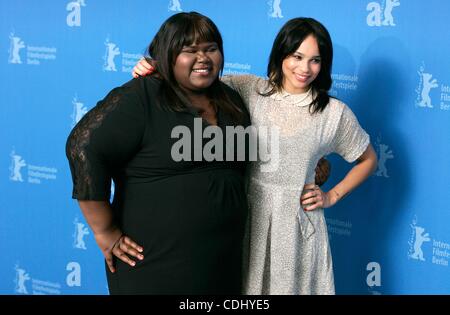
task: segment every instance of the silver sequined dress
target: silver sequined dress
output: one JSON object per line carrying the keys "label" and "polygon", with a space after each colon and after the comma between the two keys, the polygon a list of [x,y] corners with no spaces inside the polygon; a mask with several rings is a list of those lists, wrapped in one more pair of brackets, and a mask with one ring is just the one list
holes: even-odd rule
{"label": "silver sequined dress", "polygon": [[[258,130],[258,141],[269,152],[270,160],[264,162],[260,159],[251,164],[249,175],[248,198],[250,205],[250,211],[246,249],[244,264],[244,294],[334,294],[334,280],[331,254],[323,208],[306,212],[300,206],[300,196],[305,183],[314,183],[316,165],[320,158],[334,152],[340,155],[348,162],[353,162],[365,151],[370,142],[368,134],[362,129],[352,111],[343,103],[333,98],[325,110],[319,114],[310,115],[308,106],[312,99],[311,93],[293,95],[286,92],[273,94],[267,97],[259,95],[258,91],[267,91],[267,80],[251,75],[243,76],[225,76],[221,80],[239,92],[249,109],[253,126]],[[278,155],[276,143],[270,139],[274,128],[279,130]],[[259,132],[265,129],[269,132]]]}

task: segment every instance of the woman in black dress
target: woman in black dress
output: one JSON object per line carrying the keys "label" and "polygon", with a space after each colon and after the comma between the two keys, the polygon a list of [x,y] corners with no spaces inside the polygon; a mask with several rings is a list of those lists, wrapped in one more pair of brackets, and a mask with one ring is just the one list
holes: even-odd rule
{"label": "woman in black dress", "polygon": [[[240,294],[241,285],[242,242],[247,214],[247,201],[244,189],[244,174],[247,161],[226,161],[226,151],[239,149],[227,147],[225,126],[249,126],[249,115],[238,94],[219,81],[218,77],[223,68],[222,37],[211,19],[197,13],[180,13],[170,17],[161,27],[149,47],[148,54],[157,61],[158,76],[133,79],[120,87],[114,89],[75,125],[68,139],[66,150],[74,183],[73,198],[78,199],[80,207],[95,236],[96,241],[105,257],[108,283],[111,294]],[[198,132],[213,127],[223,131],[223,157],[212,160],[198,155],[210,139],[201,138],[198,143]],[[180,149],[175,127],[191,133],[186,146]],[[111,178],[116,183],[113,203],[109,203]]]}

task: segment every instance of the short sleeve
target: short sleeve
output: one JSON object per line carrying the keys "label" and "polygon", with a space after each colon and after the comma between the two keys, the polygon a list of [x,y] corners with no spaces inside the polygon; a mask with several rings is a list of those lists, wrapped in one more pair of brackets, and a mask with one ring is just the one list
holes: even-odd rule
{"label": "short sleeve", "polygon": [[353,162],[361,156],[367,148],[370,142],[370,138],[366,131],[362,128],[353,112],[345,104],[342,113],[338,123],[332,145],[333,151],[340,155],[348,162]]}
{"label": "short sleeve", "polygon": [[121,87],[113,90],[81,119],[71,132],[66,143],[66,155],[68,159],[73,181],[73,189],[72,198],[80,200],[109,200],[111,180],[115,173],[120,171],[126,164],[138,151],[141,145],[145,129],[145,114],[144,106],[132,87]]}

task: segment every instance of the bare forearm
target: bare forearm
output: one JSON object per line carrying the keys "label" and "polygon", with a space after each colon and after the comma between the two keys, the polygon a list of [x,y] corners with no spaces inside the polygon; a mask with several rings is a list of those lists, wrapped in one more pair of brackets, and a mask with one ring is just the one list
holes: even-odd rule
{"label": "bare forearm", "polygon": [[111,272],[115,272],[115,267],[113,259],[113,255],[131,266],[135,266],[136,262],[127,255],[138,258],[140,260],[145,259],[142,254],[143,248],[131,239],[130,237],[123,235],[122,231],[115,224],[113,216],[113,212],[109,203],[104,201],[83,201],[79,200],[79,205],[86,220],[94,233],[96,241],[104,256],[107,264]]}
{"label": "bare forearm", "polygon": [[86,220],[89,225],[95,234],[102,234],[109,231],[115,227],[114,222],[112,210],[110,206],[109,202],[103,201],[85,201],[79,200],[79,205]]}
{"label": "bare forearm", "polygon": [[377,164],[377,158],[372,146],[370,144],[369,146],[360,158],[357,163],[347,174],[344,179],[329,191],[330,197],[336,203],[352,191],[366,180],[373,172],[376,168]]}
{"label": "bare forearm", "polygon": [[300,200],[301,204],[305,211],[310,211],[319,208],[328,208],[334,205],[368,178],[376,168],[377,164],[377,158],[373,148],[369,143],[369,145],[363,154],[358,158],[358,162],[347,174],[344,179],[329,191],[325,193],[315,184],[305,184]]}

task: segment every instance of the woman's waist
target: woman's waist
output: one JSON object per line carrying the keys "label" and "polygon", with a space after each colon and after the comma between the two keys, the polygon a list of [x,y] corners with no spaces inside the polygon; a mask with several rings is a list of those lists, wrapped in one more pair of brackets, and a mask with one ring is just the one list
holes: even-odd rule
{"label": "woman's waist", "polygon": [[186,169],[166,168],[153,168],[130,169],[126,170],[120,175],[116,176],[115,181],[130,185],[133,184],[158,183],[162,181],[167,181],[188,180],[193,177],[200,179],[203,178],[210,178],[216,176],[220,177],[223,176],[230,176],[239,178],[243,176],[244,170],[243,168],[236,167],[236,168],[221,166],[215,166],[199,167]]}

